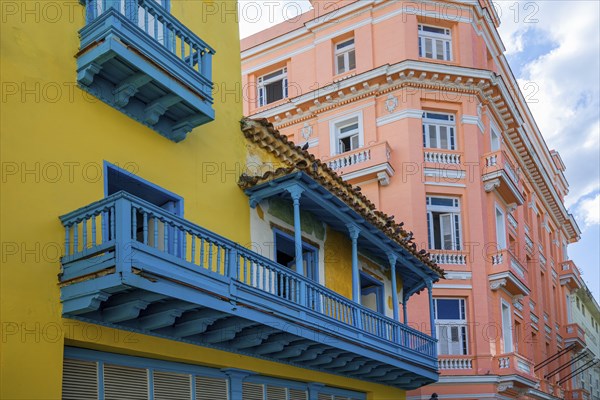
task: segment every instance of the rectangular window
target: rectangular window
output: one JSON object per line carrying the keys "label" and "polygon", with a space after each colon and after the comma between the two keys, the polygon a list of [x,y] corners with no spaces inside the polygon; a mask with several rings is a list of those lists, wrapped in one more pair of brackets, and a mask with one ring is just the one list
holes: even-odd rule
{"label": "rectangular window", "polygon": [[258,103],[259,107],[269,104],[288,97],[288,90],[287,67],[265,75],[258,78],[258,83],[257,87],[258,93]]}
{"label": "rectangular window", "polygon": [[[295,244],[294,237],[277,229],[274,229],[275,245],[275,261],[281,265],[288,267],[296,271]],[[318,249],[304,242],[303,241],[302,248],[303,274],[310,279],[317,281],[318,279]]]}
{"label": "rectangular window", "polygon": [[450,114],[437,113],[431,112],[423,112],[423,123],[422,127],[423,133],[423,139],[424,147],[429,148],[436,148],[448,150],[456,150],[455,125],[455,116]]}
{"label": "rectangular window", "polygon": [[335,133],[336,154],[340,154],[358,149],[362,144],[360,120],[358,116],[339,122],[334,125]]}
{"label": "rectangular window", "polygon": [[458,198],[435,197],[427,196],[427,218],[428,228],[429,248],[443,250],[461,250],[461,234],[460,211],[460,206]]}
{"label": "rectangular window", "polygon": [[448,61],[452,60],[452,38],[450,29],[423,25],[418,25],[419,55],[420,57]]}
{"label": "rectangular window", "polygon": [[464,355],[468,354],[467,326],[465,304],[465,299],[448,299],[436,298],[434,301],[434,313],[438,343],[438,354],[443,355]]}
{"label": "rectangular window", "polygon": [[375,278],[363,272],[360,272],[361,298],[361,304],[370,309],[377,312],[382,313],[384,312],[384,287],[382,282]]}
{"label": "rectangular window", "polygon": [[354,38],[341,42],[335,45],[335,57],[336,73],[340,74],[351,71],[356,68],[356,60],[355,45]]}
{"label": "rectangular window", "polygon": [[504,213],[497,205],[495,209],[496,227],[496,236],[497,246],[498,250],[502,250],[506,248],[506,221]]}
{"label": "rectangular window", "polygon": [[491,150],[493,152],[500,150],[501,137],[499,132],[497,128],[496,127],[492,125],[490,130]]}
{"label": "rectangular window", "polygon": [[513,352],[512,324],[512,319],[510,306],[502,300],[501,305],[502,330],[503,344],[503,353],[509,353]]}

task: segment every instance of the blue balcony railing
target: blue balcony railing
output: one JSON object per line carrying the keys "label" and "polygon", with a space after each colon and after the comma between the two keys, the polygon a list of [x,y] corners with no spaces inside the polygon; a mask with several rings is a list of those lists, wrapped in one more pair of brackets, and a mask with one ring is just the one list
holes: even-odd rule
{"label": "blue balcony railing", "polygon": [[[64,266],[76,260],[96,256],[119,246],[126,246],[133,243],[133,249],[139,246],[178,260],[178,264],[194,270],[211,272],[209,276],[218,275],[315,312],[396,345],[432,358],[436,358],[436,344],[433,338],[392,319],[351,301],[337,293],[267,258],[216,234],[131,195],[122,192],[60,218],[66,230]],[[62,280],[74,278],[66,268]],[[134,249],[124,253],[134,258]],[[87,270],[88,274],[95,271]]]}
{"label": "blue balcony railing", "polygon": [[213,49],[154,0],[81,0],[86,8],[86,25],[80,32],[81,43],[78,55],[78,82],[82,87],[106,102],[169,138],[176,141],[182,140],[192,128],[214,119],[212,91],[212,61]]}

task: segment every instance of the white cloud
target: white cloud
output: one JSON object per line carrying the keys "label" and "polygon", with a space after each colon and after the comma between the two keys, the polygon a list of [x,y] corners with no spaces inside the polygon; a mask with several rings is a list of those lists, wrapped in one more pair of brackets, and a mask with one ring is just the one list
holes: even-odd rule
{"label": "white cloud", "polygon": [[584,222],[586,226],[600,224],[600,194],[597,194],[595,197],[583,199],[577,206],[577,215],[579,216],[580,220]]}
{"label": "white cloud", "polygon": [[[600,129],[599,118],[600,100],[599,59],[600,37],[598,26],[600,22],[600,6],[598,2],[580,1],[524,1],[503,7],[501,33],[510,57],[526,57],[535,42],[534,37],[543,37],[553,43],[552,49],[524,65],[518,78],[525,94],[533,93],[531,86],[526,91],[524,85],[532,82],[539,91],[530,97],[535,101],[528,104],[549,147],[559,151],[567,167],[566,173],[571,189],[567,204],[578,204],[582,198],[588,197],[600,189]],[[521,12],[518,20],[508,7],[519,8]],[[539,21],[533,24],[524,22],[526,14]],[[524,9],[530,4],[536,4],[534,8]]]}

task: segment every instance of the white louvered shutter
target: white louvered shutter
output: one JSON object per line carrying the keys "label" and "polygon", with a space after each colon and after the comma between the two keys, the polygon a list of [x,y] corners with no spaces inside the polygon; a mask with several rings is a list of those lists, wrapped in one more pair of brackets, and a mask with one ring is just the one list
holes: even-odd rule
{"label": "white louvered shutter", "polygon": [[196,400],[228,400],[228,387],[226,379],[213,378],[203,377],[197,376],[195,381],[196,389]]}
{"label": "white louvered shutter", "polygon": [[149,398],[148,387],[148,371],[145,369],[128,367],[108,364],[104,364],[104,382],[105,400],[145,400]]}
{"label": "white louvered shutter", "polygon": [[261,384],[247,383],[243,383],[243,389],[242,400],[264,400],[264,386]]}
{"label": "white louvered shutter", "polygon": [[98,399],[98,386],[97,363],[79,360],[68,359],[64,359],[63,368],[62,398],[66,400],[85,400]]}
{"label": "white louvered shutter", "polygon": [[155,371],[153,375],[154,397],[155,400],[192,400],[191,387],[191,375],[178,373]]}
{"label": "white louvered shutter", "polygon": [[324,394],[319,394],[318,396],[318,400],[333,400],[333,396],[332,395]]}

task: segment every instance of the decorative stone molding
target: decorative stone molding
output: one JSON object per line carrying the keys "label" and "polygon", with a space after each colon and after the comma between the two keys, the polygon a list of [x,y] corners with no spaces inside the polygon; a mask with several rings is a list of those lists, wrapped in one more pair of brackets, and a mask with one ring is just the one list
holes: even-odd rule
{"label": "decorative stone molding", "polygon": [[512,382],[507,382],[505,383],[500,383],[498,386],[498,392],[503,392],[513,388],[514,387],[514,383]]}
{"label": "decorative stone molding", "polygon": [[494,179],[484,183],[484,190],[489,193],[490,192],[499,187],[500,185],[501,184],[499,179]]}
{"label": "decorative stone molding", "polygon": [[313,133],[313,127],[307,122],[305,122],[303,128],[301,128],[300,132],[302,137],[306,140],[304,141],[309,141],[309,140]]}
{"label": "decorative stone molding", "polygon": [[378,173],[377,174],[377,178],[379,182],[382,186],[388,186],[390,182],[390,177],[387,172],[383,171]]}
{"label": "decorative stone molding", "polygon": [[386,109],[390,114],[394,112],[398,106],[398,98],[393,95],[394,94],[389,94],[385,103]]}
{"label": "decorative stone molding", "polygon": [[500,279],[490,282],[490,289],[494,291],[495,291],[501,288],[502,287],[506,286],[507,282],[507,280],[505,279]]}

